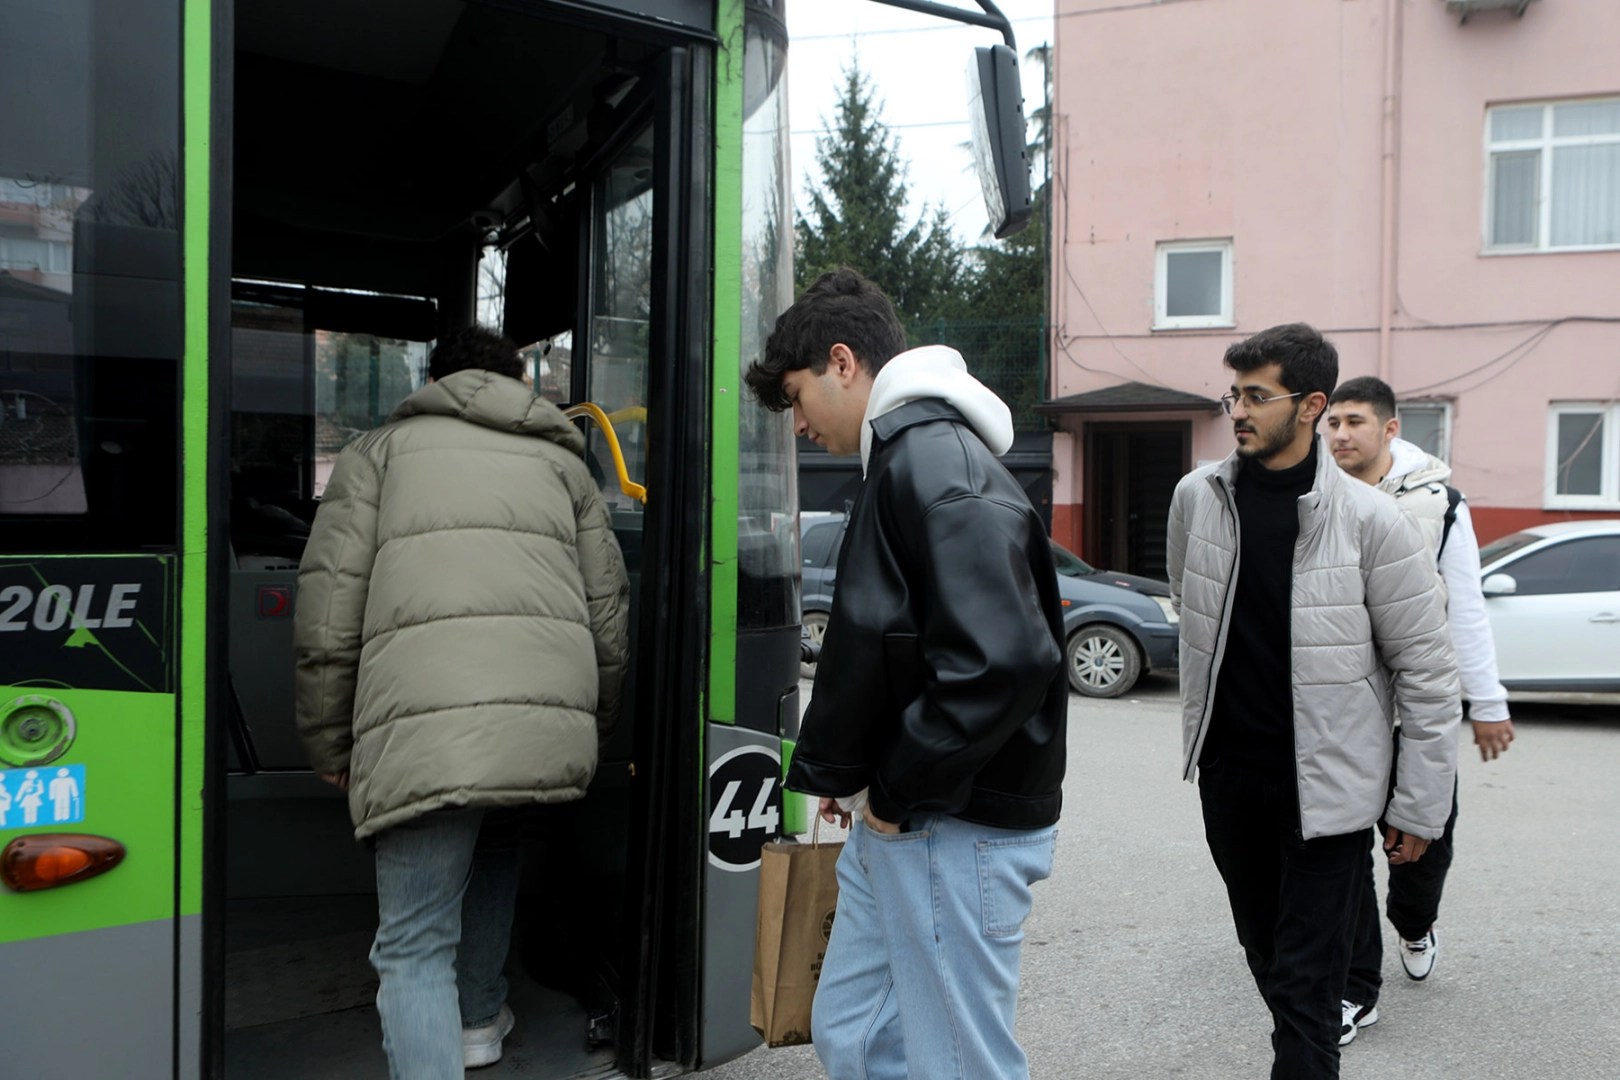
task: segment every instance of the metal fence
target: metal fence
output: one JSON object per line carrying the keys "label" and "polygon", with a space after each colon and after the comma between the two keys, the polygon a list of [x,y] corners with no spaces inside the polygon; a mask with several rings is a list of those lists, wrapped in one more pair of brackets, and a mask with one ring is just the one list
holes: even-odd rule
{"label": "metal fence", "polygon": [[1046,322],[1044,316],[984,320],[935,320],[913,323],[907,329],[911,345],[944,344],[956,349],[963,355],[969,371],[1005,401],[1011,409],[1015,431],[1045,431],[1045,420],[1033,410],[1044,398],[1046,366]]}

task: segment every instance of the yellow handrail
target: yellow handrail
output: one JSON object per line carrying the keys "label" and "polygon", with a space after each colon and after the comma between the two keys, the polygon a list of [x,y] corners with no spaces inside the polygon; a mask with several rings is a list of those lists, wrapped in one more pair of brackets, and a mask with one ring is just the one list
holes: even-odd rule
{"label": "yellow handrail", "polygon": [[[645,504],[647,500],[647,488],[630,479],[613,421],[601,408],[592,403],[586,402],[567,409],[564,414],[569,419],[587,417],[595,423],[605,436],[614,462],[621,489],[625,494]],[[646,409],[639,406],[617,411],[612,417],[622,420],[638,420],[645,423]]]}

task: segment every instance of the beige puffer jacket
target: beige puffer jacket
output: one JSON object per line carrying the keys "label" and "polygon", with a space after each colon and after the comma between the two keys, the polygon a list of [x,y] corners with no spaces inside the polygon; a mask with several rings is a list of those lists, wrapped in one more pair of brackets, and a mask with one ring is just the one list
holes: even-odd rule
{"label": "beige puffer jacket", "polygon": [[297,722],[307,754],[317,773],[350,771],[349,808],[359,839],[440,807],[558,802],[582,798],[597,764],[598,746],[615,722],[627,653],[628,579],[605,504],[582,459],[583,437],[556,407],[513,378],[467,369],[430,384],[408,397],[385,423],[342,450],[322,501],[300,569],[295,631]]}
{"label": "beige puffer jacket", "polygon": [[[1342,834],[1369,827],[1383,814],[1387,823],[1415,836],[1438,838],[1450,813],[1457,758],[1456,736],[1461,717],[1457,670],[1432,554],[1413,520],[1387,495],[1343,475],[1319,437],[1314,488],[1299,500],[1300,530],[1293,563],[1291,632],[1296,769],[1303,838]],[[1203,745],[1229,624],[1239,538],[1233,488],[1240,462],[1236,454],[1184,476],[1175,492],[1169,519],[1168,560],[1172,599],[1180,611],[1180,671],[1184,729],[1184,777],[1191,780]],[[1387,802],[1395,705],[1402,715],[1401,750],[1394,796]]]}

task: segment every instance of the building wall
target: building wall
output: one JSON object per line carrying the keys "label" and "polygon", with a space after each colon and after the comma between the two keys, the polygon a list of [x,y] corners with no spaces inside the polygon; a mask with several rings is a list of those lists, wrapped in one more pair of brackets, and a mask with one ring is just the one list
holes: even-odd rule
{"label": "building wall", "polygon": [[[1115,0],[1056,0],[1056,165],[1053,398],[1137,380],[1218,398],[1230,382],[1220,356],[1229,343],[1277,323],[1304,320],[1323,329],[1341,350],[1341,378],[1382,373],[1403,400],[1434,397],[1452,402],[1451,461],[1484,540],[1537,521],[1582,515],[1544,509],[1549,401],[1620,398],[1620,251],[1483,255],[1486,108],[1499,103],[1620,94],[1620,4],[1537,0],[1521,20],[1508,12],[1477,13],[1462,25],[1441,0],[1187,0],[1122,10]],[[1231,237],[1234,326],[1211,330],[1153,330],[1156,243]],[[1391,11],[1396,13],[1393,294],[1387,358],[1381,360],[1386,46]],[[1084,416],[1068,416],[1070,460],[1060,460],[1055,523],[1082,519]],[[1194,461],[1223,457],[1233,445],[1224,416],[1195,418]]]}

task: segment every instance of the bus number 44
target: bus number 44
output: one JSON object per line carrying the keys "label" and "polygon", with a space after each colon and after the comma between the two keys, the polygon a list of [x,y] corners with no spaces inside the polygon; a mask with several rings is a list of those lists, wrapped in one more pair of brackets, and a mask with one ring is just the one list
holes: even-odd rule
{"label": "bus number 44", "polygon": [[768,835],[775,835],[780,822],[780,814],[773,798],[776,782],[772,777],[762,780],[752,806],[746,817],[736,801],[744,781],[734,779],[726,783],[719,802],[710,817],[709,828],[711,833],[725,833],[733,839],[740,838],[745,830],[764,829]]}

